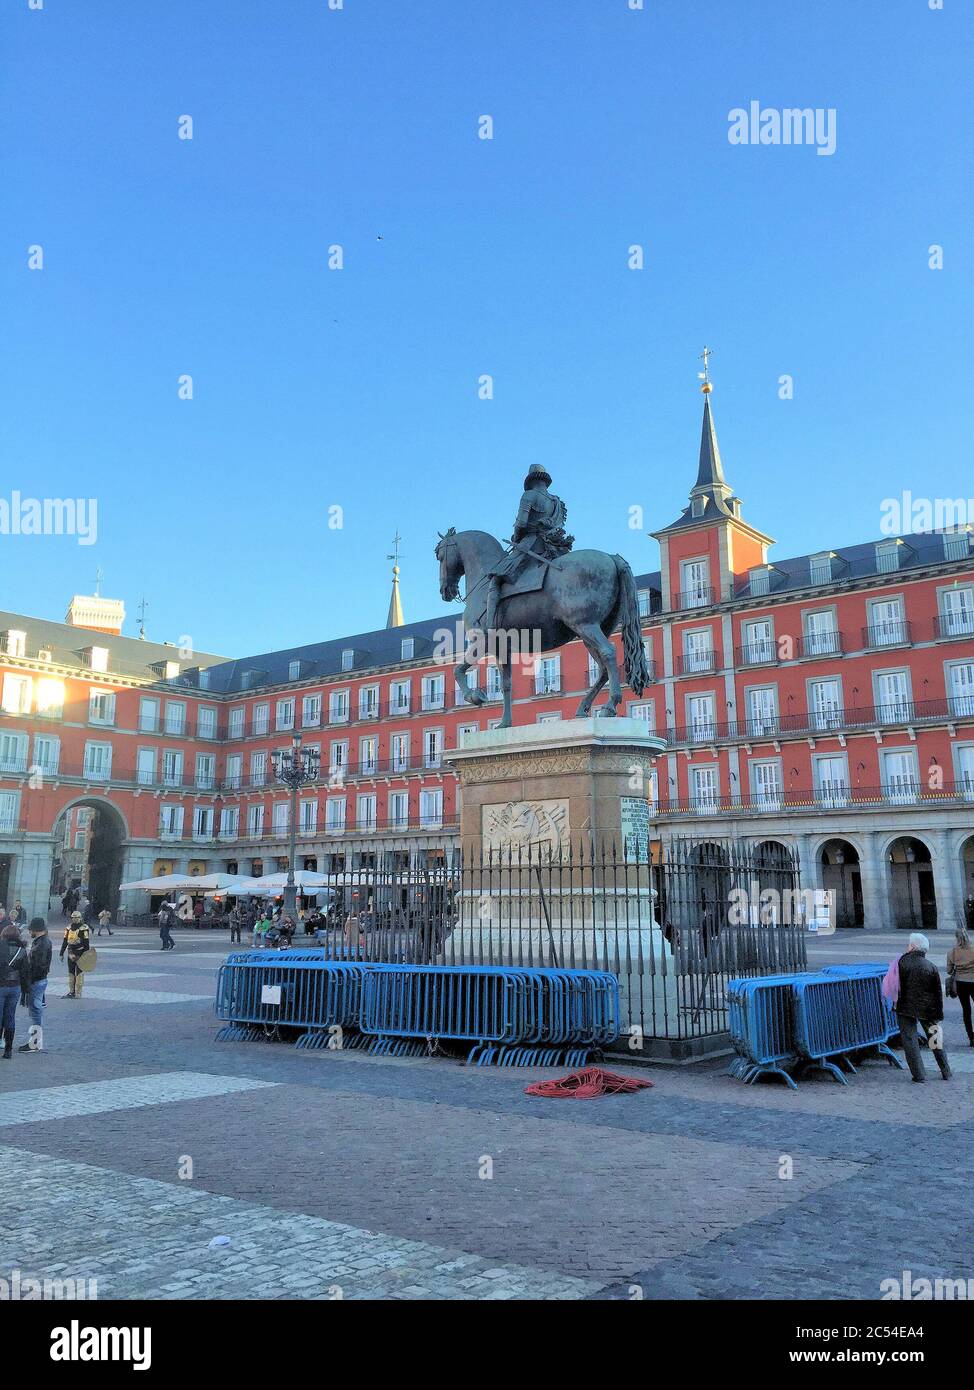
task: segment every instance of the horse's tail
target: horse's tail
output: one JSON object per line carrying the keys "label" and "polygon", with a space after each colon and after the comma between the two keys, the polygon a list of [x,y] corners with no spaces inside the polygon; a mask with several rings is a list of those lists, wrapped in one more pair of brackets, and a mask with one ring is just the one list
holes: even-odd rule
{"label": "horse's tail", "polygon": [[638,600],[634,577],[627,561],[621,555],[613,555],[619,586],[618,611],[620,621],[625,675],[627,682],[637,697],[641,696],[651,679],[643,645],[638,606]]}

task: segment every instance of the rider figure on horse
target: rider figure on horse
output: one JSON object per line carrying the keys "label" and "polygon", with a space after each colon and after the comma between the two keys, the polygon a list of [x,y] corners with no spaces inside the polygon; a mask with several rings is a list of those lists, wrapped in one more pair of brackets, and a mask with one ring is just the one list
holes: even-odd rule
{"label": "rider figure on horse", "polygon": [[534,556],[546,563],[570,551],[574,538],[566,534],[567,508],[564,502],[548,490],[552,480],[546,469],[540,463],[531,466],[524,481],[524,489],[513,528],[511,547],[502,559],[490,570],[486,612],[483,622],[484,631],[489,632],[496,628],[497,611],[503,583],[516,579]]}

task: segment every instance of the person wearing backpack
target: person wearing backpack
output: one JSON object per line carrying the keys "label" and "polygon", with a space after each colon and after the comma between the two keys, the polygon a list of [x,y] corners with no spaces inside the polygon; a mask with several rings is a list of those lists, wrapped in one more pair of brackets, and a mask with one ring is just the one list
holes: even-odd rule
{"label": "person wearing backpack", "polygon": [[30,979],[27,947],[22,944],[17,927],[9,922],[0,933],[0,1029],[3,1035],[3,1060],[11,1060],[15,1033],[17,1006],[22,996],[29,988]]}

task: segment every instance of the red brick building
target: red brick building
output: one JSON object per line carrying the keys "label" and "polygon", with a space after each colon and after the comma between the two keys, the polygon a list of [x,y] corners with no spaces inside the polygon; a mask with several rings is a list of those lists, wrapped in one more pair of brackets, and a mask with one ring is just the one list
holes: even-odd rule
{"label": "red brick building", "polygon": [[[751,523],[725,480],[707,394],[696,482],[683,515],[658,531],[660,570],[648,574],[633,554],[652,685],[626,708],[668,738],[650,790],[660,838],[734,834],[799,850],[805,886],[835,889],[839,925],[952,927],[974,890],[974,559],[969,528],[884,540],[782,560],[768,558],[772,541]],[[64,624],[0,613],[0,899],[39,911],[74,878],[87,875],[93,900],[115,904],[118,882],[158,872],[271,872],[287,866],[289,799],[274,780],[272,756],[298,732],[322,753],[320,783],[299,798],[298,867],[329,868],[364,838],[415,856],[436,855],[456,842],[456,784],[442,753],[498,716],[461,702],[449,667],[434,659],[445,628],[455,630],[456,615],[403,625],[396,591],[387,628],[232,661],[121,636],[120,604],[76,597]],[[515,721],[570,718],[590,680],[585,651],[576,643],[514,674]],[[500,701],[492,670],[480,668],[487,693]],[[81,867],[74,851],[79,830],[85,837]]]}

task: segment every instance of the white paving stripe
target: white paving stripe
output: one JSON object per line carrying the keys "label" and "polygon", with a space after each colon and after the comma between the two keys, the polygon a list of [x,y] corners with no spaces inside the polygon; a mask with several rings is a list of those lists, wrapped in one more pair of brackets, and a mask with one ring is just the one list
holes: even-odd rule
{"label": "white paving stripe", "polygon": [[212,994],[196,994],[119,988],[95,985],[91,986],[85,985],[82,997],[111,1002],[130,1004],[152,1004],[156,1005],[185,1003],[203,1000],[212,1001]]}
{"label": "white paving stripe", "polygon": [[[580,1299],[596,1292],[601,1284],[521,1265],[501,1265],[472,1254],[209,1193],[186,1182],[167,1183],[0,1145],[0,1189],[17,1194],[0,1245],[0,1270],[19,1269],[23,1278],[95,1280],[99,1299],[262,1299],[279,1298],[360,1299]],[[230,1244],[210,1250],[209,1242],[217,1236],[230,1236]],[[20,1222],[20,1240],[7,1234]]]}
{"label": "white paving stripe", "polygon": [[165,1072],[152,1075],[19,1091],[0,1096],[0,1127],[108,1112],[158,1104],[198,1099],[273,1086],[277,1083],[248,1078],[189,1072]]}

